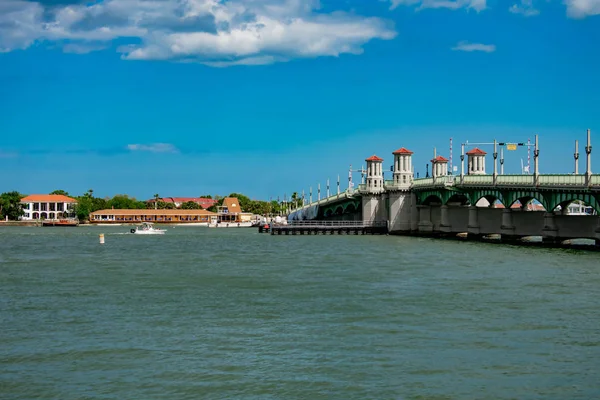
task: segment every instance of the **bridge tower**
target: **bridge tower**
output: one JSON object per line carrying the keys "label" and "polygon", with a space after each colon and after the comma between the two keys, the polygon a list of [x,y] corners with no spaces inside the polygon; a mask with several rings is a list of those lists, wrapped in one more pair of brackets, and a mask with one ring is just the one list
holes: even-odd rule
{"label": "bridge tower", "polygon": [[441,176],[447,176],[448,174],[448,159],[440,155],[438,155],[431,160],[432,166],[432,175],[435,182],[435,179]]}
{"label": "bridge tower", "polygon": [[365,188],[361,190],[362,194],[362,217],[364,222],[383,221],[387,219],[387,214],[383,197],[384,190],[383,183],[383,171],[382,167],[383,159],[375,155],[373,155],[365,160],[367,164],[367,175]]}
{"label": "bridge tower", "polygon": [[485,160],[486,152],[476,147],[465,154],[468,156],[468,175],[481,175],[485,174]]}
{"label": "bridge tower", "polygon": [[403,147],[391,153],[394,155],[393,183],[395,187],[400,188],[410,188],[413,179],[412,166],[412,158],[413,152]]}
{"label": "bridge tower", "polygon": [[386,187],[387,193],[382,196],[382,202],[387,203],[386,212],[389,214],[388,219],[389,223],[388,227],[390,232],[399,233],[410,233],[413,210],[413,205],[416,204],[416,198],[410,190],[413,182],[412,151],[403,147],[394,151],[393,184]]}
{"label": "bridge tower", "polygon": [[367,172],[366,187],[367,192],[374,193],[379,193],[384,191],[383,184],[383,174],[382,165],[383,159],[375,155],[373,155],[365,160],[367,163]]}

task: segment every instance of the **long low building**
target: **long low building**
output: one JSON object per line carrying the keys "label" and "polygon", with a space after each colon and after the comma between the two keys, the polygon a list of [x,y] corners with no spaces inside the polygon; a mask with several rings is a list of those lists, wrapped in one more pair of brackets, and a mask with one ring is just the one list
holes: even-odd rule
{"label": "long low building", "polygon": [[203,209],[184,210],[180,209],[105,209],[92,212],[89,217],[90,223],[134,223],[139,222],[170,223],[199,223],[204,222],[215,223],[217,220],[217,214]]}

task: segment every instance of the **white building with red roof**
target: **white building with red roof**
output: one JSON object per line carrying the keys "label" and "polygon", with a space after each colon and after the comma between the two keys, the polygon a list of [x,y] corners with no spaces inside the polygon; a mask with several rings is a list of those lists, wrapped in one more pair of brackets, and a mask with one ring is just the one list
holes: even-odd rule
{"label": "white building with red roof", "polygon": [[21,218],[23,220],[54,219],[62,218],[71,213],[77,202],[75,199],[65,195],[49,194],[32,194],[21,199],[21,204],[23,208],[24,214]]}

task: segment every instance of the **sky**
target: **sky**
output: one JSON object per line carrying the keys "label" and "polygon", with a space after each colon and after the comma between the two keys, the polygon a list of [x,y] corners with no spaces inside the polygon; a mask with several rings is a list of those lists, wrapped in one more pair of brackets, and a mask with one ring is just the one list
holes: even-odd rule
{"label": "sky", "polygon": [[[256,199],[281,198],[320,185],[324,194],[327,178],[334,192],[339,174],[342,190],[347,187],[349,167],[358,170],[373,153],[385,159],[384,170],[389,170],[393,151],[403,146],[412,150],[415,170],[422,178],[433,152],[449,157],[449,138],[453,138],[453,164],[459,166],[460,143],[523,142],[540,135],[540,173],[573,173],[574,140],[580,140],[580,170],[585,170],[586,129],[591,129],[593,144],[600,138],[600,0],[37,0],[0,0],[0,192],[15,190],[28,194],[63,189],[76,196],[92,188],[98,197],[126,194],[145,200],[155,195],[180,197],[239,192]],[[527,163],[526,149],[505,153],[505,173],[521,173],[521,158]],[[600,167],[599,149],[592,151],[592,170]],[[488,156],[487,169],[492,170],[492,159]],[[492,154],[490,145],[479,147]],[[361,174],[353,172],[357,184]]]}

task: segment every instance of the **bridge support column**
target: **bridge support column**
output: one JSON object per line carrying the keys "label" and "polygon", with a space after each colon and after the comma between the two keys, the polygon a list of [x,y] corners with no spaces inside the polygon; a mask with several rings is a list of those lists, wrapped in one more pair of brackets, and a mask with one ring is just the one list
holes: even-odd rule
{"label": "bridge support column", "polygon": [[441,213],[440,224],[440,231],[446,233],[452,232],[451,231],[451,226],[449,220],[448,210],[449,206],[445,205],[442,205],[440,209]]}
{"label": "bridge support column", "polygon": [[507,242],[515,241],[519,239],[515,234],[515,227],[513,223],[513,211],[509,208],[503,209],[501,229],[501,240]]}
{"label": "bridge support column", "polygon": [[546,212],[544,215],[544,226],[542,230],[542,243],[556,243],[559,241],[558,236],[558,228],[556,227],[554,217],[555,217],[553,212]]}
{"label": "bridge support column", "polygon": [[598,216],[597,227],[595,231],[595,242],[596,246],[600,246],[600,216],[599,218]]}
{"label": "bridge support column", "polygon": [[480,228],[478,218],[478,208],[474,205],[469,207],[469,211],[468,226],[467,230],[469,238],[479,238],[480,234]]}
{"label": "bridge support column", "polygon": [[429,206],[419,205],[417,208],[419,212],[419,218],[418,231],[421,235],[421,233],[433,233],[433,224],[431,220],[431,207]]}

